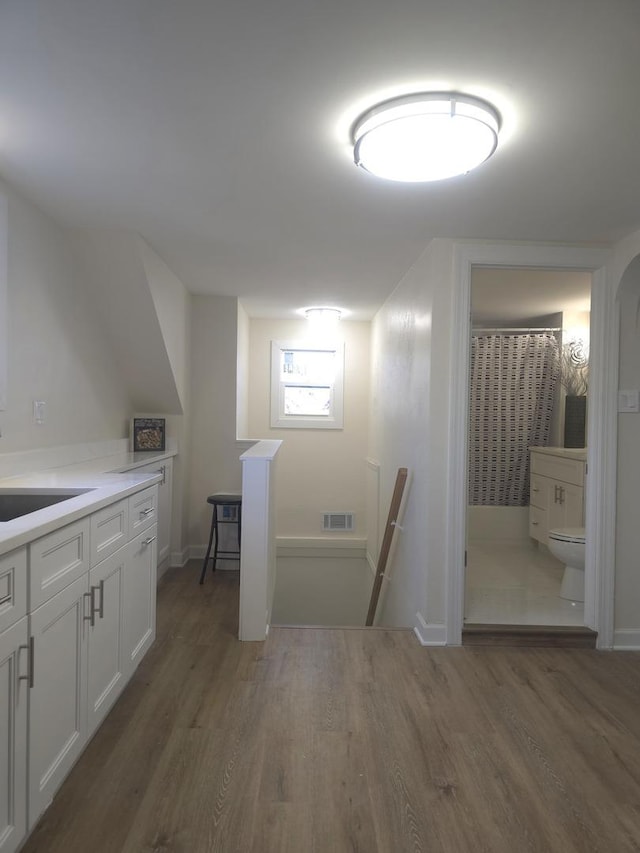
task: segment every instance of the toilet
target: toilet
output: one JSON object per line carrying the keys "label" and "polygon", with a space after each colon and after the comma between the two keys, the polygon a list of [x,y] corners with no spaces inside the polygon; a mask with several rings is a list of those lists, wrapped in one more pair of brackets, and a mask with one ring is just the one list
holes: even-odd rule
{"label": "toilet", "polygon": [[571,527],[569,528],[559,528],[549,531],[549,537],[548,546],[551,553],[565,565],[565,569],[560,593],[560,597],[574,601],[584,602],[585,537],[585,528]]}

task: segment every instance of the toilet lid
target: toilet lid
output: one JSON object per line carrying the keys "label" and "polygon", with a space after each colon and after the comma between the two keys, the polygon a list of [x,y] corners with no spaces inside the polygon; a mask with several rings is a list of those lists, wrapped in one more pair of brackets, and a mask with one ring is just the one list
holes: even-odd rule
{"label": "toilet lid", "polygon": [[585,543],[585,527],[569,527],[567,528],[560,528],[549,531],[549,537],[559,541],[579,543]]}

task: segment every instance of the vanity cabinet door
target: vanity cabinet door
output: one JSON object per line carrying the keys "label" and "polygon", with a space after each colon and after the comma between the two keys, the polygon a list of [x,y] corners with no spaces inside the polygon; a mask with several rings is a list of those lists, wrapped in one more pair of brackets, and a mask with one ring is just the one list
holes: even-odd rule
{"label": "vanity cabinet door", "polygon": [[86,742],[86,656],[90,607],[90,595],[88,591],[88,575],[85,574],[31,613],[31,634],[33,638],[32,681],[29,718],[29,828],[33,827],[81,752]]}
{"label": "vanity cabinet door", "polygon": [[29,688],[28,683],[28,617],[24,617],[0,635],[0,769],[0,853],[15,853],[26,833],[27,716],[28,696]]}

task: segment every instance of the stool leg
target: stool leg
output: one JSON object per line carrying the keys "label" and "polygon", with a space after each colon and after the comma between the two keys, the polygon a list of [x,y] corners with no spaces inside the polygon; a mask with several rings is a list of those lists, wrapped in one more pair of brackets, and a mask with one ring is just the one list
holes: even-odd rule
{"label": "stool leg", "polygon": [[218,509],[216,505],[214,508],[213,525],[213,529],[215,538],[214,551],[212,571],[216,571],[216,566],[218,550],[219,539],[218,532]]}
{"label": "stool leg", "polygon": [[[213,514],[208,546],[202,569],[201,575],[199,583],[203,584],[205,579],[206,571],[211,550],[213,537],[214,533],[215,523],[217,511],[215,505],[213,509]],[[215,567],[215,559],[214,561],[214,569]],[[216,551],[217,549],[217,542],[216,544]]]}

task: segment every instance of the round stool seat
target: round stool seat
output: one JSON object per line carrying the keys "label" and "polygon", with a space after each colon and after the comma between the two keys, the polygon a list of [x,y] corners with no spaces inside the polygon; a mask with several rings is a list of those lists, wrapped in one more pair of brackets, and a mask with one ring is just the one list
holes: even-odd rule
{"label": "round stool seat", "polygon": [[207,497],[207,502],[213,505],[223,505],[240,506],[242,502],[242,496],[237,493],[217,493]]}

